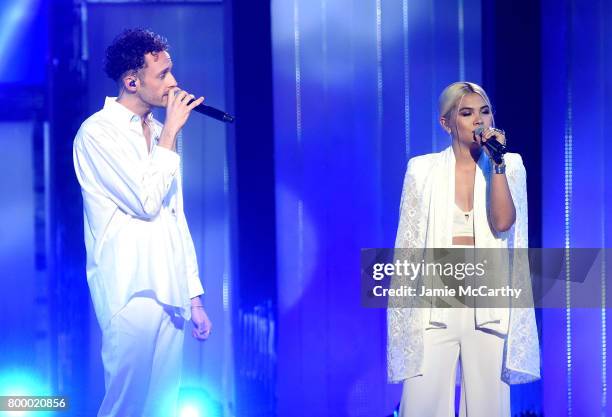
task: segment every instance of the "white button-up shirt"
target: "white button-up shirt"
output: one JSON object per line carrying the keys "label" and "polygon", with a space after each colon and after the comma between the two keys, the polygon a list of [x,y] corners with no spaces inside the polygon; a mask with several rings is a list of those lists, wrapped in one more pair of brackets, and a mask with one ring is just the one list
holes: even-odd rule
{"label": "white button-up shirt", "polygon": [[99,324],[104,329],[116,313],[137,293],[145,292],[153,295],[160,303],[178,307],[183,317],[189,321],[191,313],[190,299],[203,293],[194,246],[184,215],[179,154],[157,145],[162,126],[149,114],[147,121],[151,134],[151,148],[147,149],[141,118],[111,97],[107,97],[103,109],[89,117],[81,126],[74,140],[73,155],[76,174],[81,186],[84,204],[84,230],[87,255],[87,279]]}

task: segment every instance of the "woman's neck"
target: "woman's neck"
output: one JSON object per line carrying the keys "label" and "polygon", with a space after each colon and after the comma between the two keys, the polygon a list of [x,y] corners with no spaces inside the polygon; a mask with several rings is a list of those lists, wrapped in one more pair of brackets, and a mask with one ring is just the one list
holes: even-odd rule
{"label": "woman's neck", "polygon": [[471,168],[475,167],[480,157],[482,150],[480,146],[476,143],[470,144],[472,145],[468,147],[460,144],[458,140],[453,139],[452,143],[452,147],[455,157],[456,161],[456,165],[465,168]]}

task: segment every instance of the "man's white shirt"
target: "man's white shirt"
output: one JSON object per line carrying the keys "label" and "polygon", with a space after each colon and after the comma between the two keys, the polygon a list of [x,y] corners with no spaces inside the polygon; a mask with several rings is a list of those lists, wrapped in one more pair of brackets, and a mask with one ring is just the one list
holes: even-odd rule
{"label": "man's white shirt", "polygon": [[116,313],[137,293],[150,292],[162,304],[179,307],[181,314],[186,320],[190,319],[190,299],[203,293],[194,246],[184,215],[180,166],[180,155],[156,144],[163,126],[149,114],[147,121],[151,134],[151,148],[147,149],[141,118],[111,97],[107,97],[103,109],[89,117],[81,126],[74,140],[73,153],[75,169],[82,191],[84,206],[84,231],[87,254],[87,278],[94,306],[100,325],[104,329]]}

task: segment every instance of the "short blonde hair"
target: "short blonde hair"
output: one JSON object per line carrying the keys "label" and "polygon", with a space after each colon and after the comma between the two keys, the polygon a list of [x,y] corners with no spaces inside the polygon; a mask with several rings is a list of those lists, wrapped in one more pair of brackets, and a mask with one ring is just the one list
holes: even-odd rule
{"label": "short blonde hair", "polygon": [[482,87],[474,83],[462,81],[453,83],[446,87],[442,92],[439,98],[439,116],[449,120],[452,112],[457,106],[463,97],[468,94],[475,93],[481,96],[492,111],[492,105],[486,93]]}

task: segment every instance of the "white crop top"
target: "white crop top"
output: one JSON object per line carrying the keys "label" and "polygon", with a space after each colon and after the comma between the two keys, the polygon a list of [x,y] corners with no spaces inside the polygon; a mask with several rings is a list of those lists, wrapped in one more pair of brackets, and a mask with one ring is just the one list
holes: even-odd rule
{"label": "white crop top", "polygon": [[468,212],[463,211],[455,204],[453,219],[453,236],[456,237],[463,236],[470,237],[474,237],[474,217],[473,209]]}

